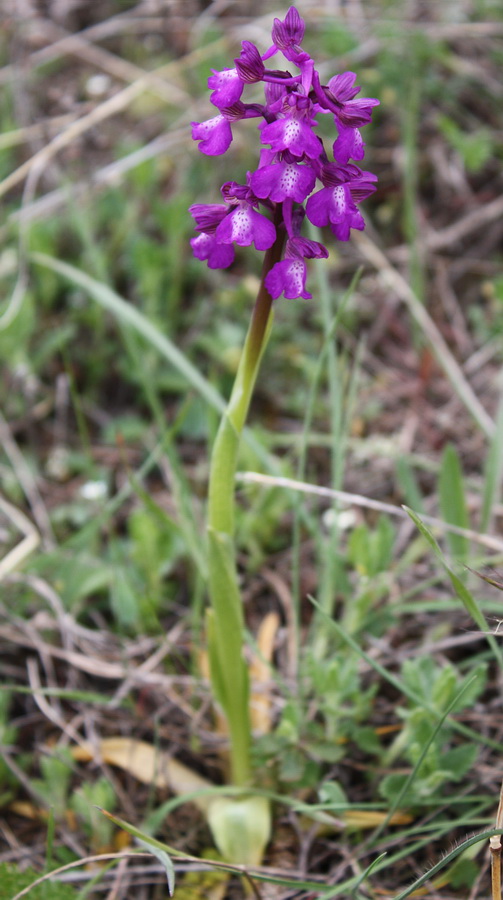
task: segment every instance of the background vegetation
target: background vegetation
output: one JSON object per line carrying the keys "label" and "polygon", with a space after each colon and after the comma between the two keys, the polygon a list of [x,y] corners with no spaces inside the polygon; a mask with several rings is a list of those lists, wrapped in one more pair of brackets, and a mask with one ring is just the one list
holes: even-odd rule
{"label": "background vegetation", "polygon": [[[308,27],[306,41],[327,76],[354,69],[365,94],[382,100],[367,131],[366,167],[379,175],[379,190],[366,204],[367,230],[312,266],[313,301],[279,301],[240,463],[238,534],[246,616],[265,721],[253,749],[264,787],[280,796],[264,872],[281,883],[258,886],[264,897],[396,897],[457,842],[494,824],[500,789],[503,722],[501,707],[500,593],[475,572],[497,581],[503,555],[502,259],[503,13],[498,0],[297,0]],[[196,805],[174,805],[161,772],[137,771],[126,755],[119,766],[106,740],[134,738],[221,784],[224,737],[215,725],[201,654],[205,594],[204,511],[209,449],[217,426],[219,401],[228,395],[258,281],[259,255],[241,250],[229,272],[212,272],[191,257],[189,204],[218,201],[219,184],[254,167],[253,125],[234,130],[233,161],[202,157],[190,140],[189,122],[209,117],[208,70],[228,66],[245,38],[266,49],[272,18],[287,9],[265,1],[84,0],[3,0],[0,23],[1,308],[0,313],[0,648],[0,898],[11,898],[41,874],[89,856],[127,851],[130,837],[95,809],[103,807],[187,854],[206,855],[211,839]],[[124,856],[118,861],[70,868],[32,890],[31,897],[161,897],[167,893],[162,861]],[[489,895],[487,844],[477,843],[451,858],[419,890],[429,897],[474,898]],[[175,897],[242,896],[241,882],[180,859]],[[273,666],[264,665],[258,626],[271,611],[279,615],[272,636]],[[429,532],[408,518],[403,503],[420,515]]]}

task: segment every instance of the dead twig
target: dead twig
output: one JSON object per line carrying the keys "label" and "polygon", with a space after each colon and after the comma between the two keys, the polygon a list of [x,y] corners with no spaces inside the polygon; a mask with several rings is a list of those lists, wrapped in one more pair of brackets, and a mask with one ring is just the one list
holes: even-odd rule
{"label": "dead twig", "polygon": [[[502,844],[500,835],[496,835],[489,840],[491,859],[491,878],[492,900],[501,900],[502,894],[501,866],[502,862]],[[502,784],[495,824],[496,829],[503,829],[503,784]]]}
{"label": "dead twig", "polygon": [[[238,472],[236,477],[240,482],[260,484],[271,487],[281,487],[305,493],[340,501],[347,504],[363,507],[403,518],[408,518],[407,512],[401,507],[369,498],[361,495],[310,484],[285,477],[271,476],[255,472]],[[459,527],[432,516],[422,515],[422,520],[427,524],[446,532],[456,534],[471,540],[499,553],[503,552],[503,540],[494,536],[482,534],[472,530]]]}

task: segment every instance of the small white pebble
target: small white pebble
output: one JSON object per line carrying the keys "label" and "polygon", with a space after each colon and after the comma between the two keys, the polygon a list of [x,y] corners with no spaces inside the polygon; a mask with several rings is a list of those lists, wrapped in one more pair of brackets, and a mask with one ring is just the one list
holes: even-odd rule
{"label": "small white pebble", "polygon": [[325,511],[322,517],[323,525],[328,529],[332,527],[336,524],[341,531],[344,531],[354,527],[357,523],[357,515],[353,509],[348,509],[337,512],[336,510],[330,508]]}
{"label": "small white pebble", "polygon": [[109,91],[111,84],[111,79],[107,74],[99,73],[92,76],[87,80],[85,88],[86,94],[89,98],[94,99],[101,98]]}
{"label": "small white pebble", "polygon": [[102,480],[96,481],[89,481],[83,484],[80,489],[80,494],[83,499],[91,501],[99,500],[107,495],[107,487],[106,482]]}

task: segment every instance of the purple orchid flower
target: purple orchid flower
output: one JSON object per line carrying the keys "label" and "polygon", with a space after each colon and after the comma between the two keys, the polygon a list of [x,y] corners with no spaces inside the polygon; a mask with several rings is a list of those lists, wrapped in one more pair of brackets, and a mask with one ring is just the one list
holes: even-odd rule
{"label": "purple orchid flower", "polygon": [[[229,253],[229,245],[235,243],[241,246],[248,246],[253,242],[257,250],[265,250],[272,246],[276,238],[276,228],[269,219],[254,209],[258,204],[258,199],[248,185],[240,185],[233,182],[227,182],[221,188],[226,204],[196,204],[188,208],[196,223],[196,230],[202,233],[191,240],[191,244],[195,257],[207,261],[210,268],[227,268],[234,260],[234,249]],[[202,238],[201,234],[206,238],[211,238],[211,242]]]}
{"label": "purple orchid flower", "polygon": [[305,259],[310,258],[328,258],[328,251],[321,243],[297,236],[289,239],[286,244],[284,260],[276,263],[266,277],[265,282],[267,289],[275,300],[282,294],[288,299],[295,299],[299,297],[310,300],[313,296],[305,290],[305,286],[307,270]]}
{"label": "purple orchid flower", "polygon": [[[323,86],[313,60],[301,47],[306,25],[293,5],[283,20],[275,18],[272,33],[272,44],[263,55],[251,41],[243,41],[241,53],[231,68],[213,71],[207,82],[219,114],[201,123],[192,123],[192,135],[202,153],[212,157],[224,154],[232,142],[232,124],[242,119],[257,118],[261,145],[259,162],[255,171],[248,173],[246,186],[227,181],[222,190],[225,204],[195,204],[190,208],[198,234],[191,241],[194,255],[212,268],[226,268],[234,261],[234,245],[247,246],[253,243],[259,251],[267,250],[285,234],[286,242],[283,258],[272,266],[265,279],[266,288],[274,300],[282,294],[287,298],[311,298],[306,288],[306,260],[327,257],[329,252],[321,243],[302,237],[300,232],[305,215],[315,225],[329,228],[338,240],[348,241],[351,229],[362,230],[366,224],[357,205],[376,190],[376,177],[354,165],[363,159],[365,146],[360,129],[371,121],[373,108],[379,103],[377,99],[360,97],[355,73],[348,71],[335,75]],[[336,131],[332,145],[333,161],[329,160],[322,138],[315,132],[318,114],[332,114]],[[262,82],[264,89],[264,103],[247,103],[242,99],[246,86]],[[287,65],[286,69],[267,69],[267,60],[281,53]],[[275,224],[268,217],[272,212]],[[317,179],[322,185],[316,190]]]}

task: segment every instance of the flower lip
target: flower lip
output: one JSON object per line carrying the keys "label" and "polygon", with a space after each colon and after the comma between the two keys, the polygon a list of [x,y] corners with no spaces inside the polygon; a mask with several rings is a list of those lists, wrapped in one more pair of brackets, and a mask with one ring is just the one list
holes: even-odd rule
{"label": "flower lip", "polygon": [[354,127],[345,126],[341,124],[338,128],[340,134],[333,145],[333,149],[334,157],[342,164],[347,164],[350,158],[359,161],[364,158],[364,150],[365,144],[362,139],[361,133],[359,129]]}
{"label": "flower lip", "polygon": [[256,211],[244,201],[240,201],[222,221],[218,227],[215,236],[218,241],[225,244],[235,243],[241,246],[248,246],[253,242],[257,250],[265,250],[270,248],[276,239],[276,228],[270,220]]}
{"label": "flower lip", "polygon": [[210,119],[200,123],[192,122],[192,139],[200,141],[199,148],[200,152],[206,155],[221,155],[226,152],[232,141],[232,132],[229,122],[224,115],[220,114]]}
{"label": "flower lip", "polygon": [[[251,185],[257,196],[263,198],[269,198],[275,202],[282,202],[288,197],[301,204],[314,188],[316,176],[312,168],[307,165],[302,165],[292,157],[291,161],[284,158],[269,165],[263,166],[253,173],[251,177]],[[291,157],[290,152],[283,155]]]}
{"label": "flower lip", "polygon": [[276,152],[288,150],[294,157],[301,158],[305,157],[315,159],[319,156],[322,148],[321,140],[313,133],[309,124],[301,118],[294,116],[287,116],[266,125],[262,130],[261,141],[266,144],[270,144],[272,150]]}
{"label": "flower lip", "polygon": [[235,253],[233,245],[219,243],[213,234],[201,233],[190,240],[194,256],[199,260],[206,261],[210,269],[219,269],[226,268],[231,265],[234,260]]}
{"label": "flower lip", "polygon": [[306,265],[303,259],[297,257],[282,260],[274,265],[266,277],[265,281],[265,285],[272,298],[276,299],[282,294],[288,299],[295,299],[300,298],[307,299],[311,299],[312,295],[305,290],[306,274]]}
{"label": "flower lip", "polygon": [[236,68],[232,69],[225,69],[220,71],[212,70],[213,75],[208,78],[208,86],[212,91],[210,99],[211,103],[220,109],[226,108],[237,102],[240,98],[244,88],[244,83],[240,78]]}

